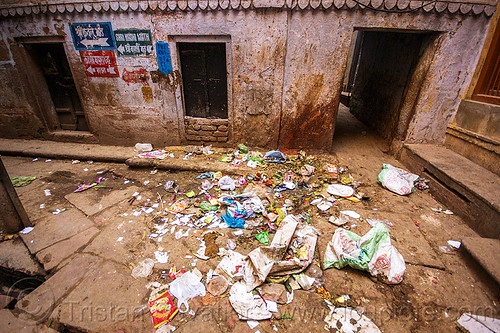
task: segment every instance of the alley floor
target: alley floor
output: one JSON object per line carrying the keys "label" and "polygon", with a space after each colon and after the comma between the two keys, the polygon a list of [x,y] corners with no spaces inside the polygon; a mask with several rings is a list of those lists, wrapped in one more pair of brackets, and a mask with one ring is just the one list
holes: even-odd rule
{"label": "alley floor", "polygon": [[[176,332],[325,332],[325,318],[331,312],[324,297],[337,306],[351,308],[370,319],[383,332],[457,332],[457,318],[466,312],[493,317],[499,317],[498,292],[466,253],[449,245],[448,241],[476,235],[458,216],[443,213],[444,207],[424,189],[403,197],[391,192],[376,182],[383,163],[405,168],[388,153],[388,145],[345,113],[338,123],[331,154],[319,154],[284,151],[288,161],[283,164],[262,164],[253,169],[241,164],[230,176],[237,181],[236,193],[252,191],[260,194],[268,212],[285,205],[289,214],[302,215],[319,233],[314,259],[304,273],[316,281],[311,289],[300,288],[293,291],[293,301],[280,303],[270,319],[260,320],[255,328],[239,318],[230,301],[230,288],[216,297],[209,292],[189,300],[189,311],[179,312],[162,332],[174,326]],[[271,241],[276,232],[271,229],[267,218],[260,214],[247,218],[245,228],[197,228],[178,221],[180,216],[168,210],[176,202],[182,201],[187,207],[179,213],[192,223],[205,215],[200,209],[209,197],[202,192],[202,183],[208,179],[197,179],[201,172],[128,167],[124,164],[25,157],[3,157],[3,161],[11,177],[37,176],[33,182],[16,190],[34,226],[31,232],[4,238],[0,248],[25,245],[37,261],[30,262],[30,274],[44,283],[37,287],[4,289],[1,294],[12,293],[19,299],[0,311],[0,332],[154,332],[148,301],[154,289],[172,282],[169,272],[172,266],[179,270],[200,272],[205,285],[208,271],[216,269],[233,242],[235,252],[245,255],[262,245],[254,236],[267,230]],[[372,228],[367,219],[388,220],[391,241],[407,263],[402,283],[389,285],[384,279],[350,267],[322,269],[327,245],[338,227],[328,220],[346,210],[356,211],[361,217],[342,226],[361,236]],[[362,200],[352,200],[336,197],[331,208],[323,212],[311,201],[330,196],[325,190],[328,185],[342,182],[351,185]],[[196,166],[219,161],[235,152],[235,148],[213,149],[214,155],[190,155],[185,162]],[[281,187],[283,178],[290,175],[295,183],[299,183],[299,170],[305,163],[317,168],[305,185],[289,189]],[[132,277],[132,270],[149,258],[155,261],[152,273],[146,277]],[[209,251],[207,231],[213,231],[216,248],[207,258],[199,250],[203,239]],[[182,160],[187,155],[184,147],[167,147],[168,159]],[[215,186],[206,192],[219,199],[230,192]],[[101,176],[101,180],[95,187],[74,193],[80,185],[94,183]],[[326,163],[336,164],[339,174],[327,172]],[[178,188],[164,189],[168,181],[174,181]],[[264,183],[258,178],[264,174],[274,182]],[[226,212],[222,205],[215,213],[219,217]],[[164,264],[157,254],[166,253],[168,258]],[[241,177],[245,178],[246,184],[238,185]]]}

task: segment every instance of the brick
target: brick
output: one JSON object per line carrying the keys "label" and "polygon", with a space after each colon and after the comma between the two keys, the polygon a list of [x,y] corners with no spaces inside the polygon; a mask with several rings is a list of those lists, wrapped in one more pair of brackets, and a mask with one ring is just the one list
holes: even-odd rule
{"label": "brick", "polygon": [[219,125],[217,130],[220,132],[227,132],[228,128],[228,126],[226,125]]}
{"label": "brick", "polygon": [[196,136],[200,134],[196,131],[191,129],[186,129],[185,133],[187,134],[185,135],[192,135]]}
{"label": "brick", "polygon": [[203,136],[202,139],[202,141],[207,142],[212,142],[217,141],[217,137],[213,136]]}
{"label": "brick", "polygon": [[219,142],[227,142],[228,138],[226,137],[218,137],[217,140]]}
{"label": "brick", "polygon": [[228,135],[228,133],[226,132],[214,132],[213,135],[217,137],[227,137]]}
{"label": "brick", "polygon": [[193,135],[187,135],[186,138],[188,141],[202,141],[202,137],[201,136]]}
{"label": "brick", "polygon": [[204,131],[216,131],[217,129],[217,127],[213,125],[201,125],[201,130]]}

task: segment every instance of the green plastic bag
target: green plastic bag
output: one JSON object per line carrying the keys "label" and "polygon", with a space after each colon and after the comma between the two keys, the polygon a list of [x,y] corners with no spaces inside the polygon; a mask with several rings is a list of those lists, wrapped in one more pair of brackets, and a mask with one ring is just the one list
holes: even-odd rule
{"label": "green plastic bag", "polygon": [[372,229],[362,237],[352,232],[342,228],[337,229],[334,234],[326,249],[323,264],[324,269],[332,267],[340,269],[348,265],[357,269],[368,271],[374,276],[381,274],[385,275],[390,283],[401,283],[406,267],[403,257],[391,243],[389,231],[382,223],[376,223]]}
{"label": "green plastic bag", "polygon": [[213,211],[217,211],[218,210],[218,206],[211,205],[211,204],[207,202],[204,202],[200,204],[200,209],[205,212]]}
{"label": "green plastic bag", "polygon": [[258,241],[262,244],[267,245],[265,246],[269,245],[269,238],[267,230],[259,233],[255,236]]}
{"label": "green plastic bag", "polygon": [[249,148],[247,147],[243,144],[240,144],[239,143],[238,148],[240,152],[240,153],[245,154],[247,154],[249,152]]}
{"label": "green plastic bag", "polygon": [[21,187],[29,185],[30,183],[36,179],[36,176],[20,176],[16,177],[12,177],[10,178],[12,183],[14,187]]}

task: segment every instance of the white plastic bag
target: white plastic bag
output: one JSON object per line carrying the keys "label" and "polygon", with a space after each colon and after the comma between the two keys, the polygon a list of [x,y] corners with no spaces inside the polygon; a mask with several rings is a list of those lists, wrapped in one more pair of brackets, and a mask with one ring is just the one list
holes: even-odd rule
{"label": "white plastic bag", "polygon": [[[200,278],[192,272],[186,272],[169,284],[170,288],[170,292],[173,296],[177,298],[177,306],[180,312],[183,313],[188,312],[189,310],[188,300],[195,297],[200,296],[206,296],[206,291],[205,286],[200,282]],[[185,310],[182,310],[182,305],[185,305]]]}
{"label": "white plastic bag", "polygon": [[140,277],[146,277],[150,275],[152,273],[153,269],[155,263],[153,259],[148,258],[144,260],[141,263],[133,269],[131,275],[136,279]]}
{"label": "white plastic bag", "polygon": [[149,143],[136,143],[135,147],[135,151],[138,153],[148,152],[152,151],[153,148],[151,144]]}
{"label": "white plastic bag", "polygon": [[389,164],[383,164],[382,166],[383,168],[379,174],[377,178],[378,182],[384,187],[391,191],[400,195],[407,195],[412,193],[414,188],[414,182],[419,179],[419,176],[408,172],[408,171],[393,166]]}
{"label": "white plastic bag", "polygon": [[250,291],[247,291],[247,288],[245,284],[241,282],[237,282],[231,287],[230,292],[229,301],[234,310],[238,313],[239,318],[243,320],[263,320],[268,319],[272,317],[272,313],[268,311],[265,303],[263,299],[258,295],[254,294]]}
{"label": "white plastic bag", "polygon": [[231,177],[227,176],[223,176],[223,177],[219,179],[218,184],[220,188],[220,189],[225,190],[233,191],[235,188],[235,182]]}

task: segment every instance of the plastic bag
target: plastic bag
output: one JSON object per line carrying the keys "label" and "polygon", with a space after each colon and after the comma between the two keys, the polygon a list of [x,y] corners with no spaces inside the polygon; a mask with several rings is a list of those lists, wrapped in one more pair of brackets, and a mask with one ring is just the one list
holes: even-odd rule
{"label": "plastic bag", "polygon": [[238,147],[238,149],[241,154],[245,154],[249,153],[249,148],[243,144],[239,144]]}
{"label": "plastic bag", "polygon": [[218,184],[221,190],[228,190],[233,191],[235,188],[235,182],[231,177],[227,176],[223,176],[223,177],[219,179]]}
{"label": "plastic bag", "polygon": [[131,274],[134,278],[145,277],[149,276],[152,273],[153,269],[155,263],[153,259],[148,258],[144,260],[141,263],[133,269]]}
{"label": "plastic bag", "polygon": [[400,195],[407,195],[412,193],[414,189],[414,182],[418,180],[420,176],[410,173],[407,171],[400,168],[397,168],[389,164],[382,164],[382,169],[377,178],[378,182],[384,187],[391,191]]}
{"label": "plastic bag", "polygon": [[323,269],[334,267],[340,269],[348,265],[354,268],[368,271],[374,276],[382,274],[387,278],[389,283],[397,284],[402,281],[406,266],[403,257],[391,243],[390,239],[389,230],[381,223],[377,223],[363,238],[352,232],[342,228],[337,229],[327,247],[325,253]]}
{"label": "plastic bag", "polygon": [[272,313],[267,310],[266,304],[263,299],[259,296],[248,291],[246,285],[241,282],[237,282],[231,287],[229,299],[230,303],[233,308],[238,314],[239,318],[243,320],[261,320],[268,319],[272,317]]}
{"label": "plastic bag", "polygon": [[[173,296],[177,298],[177,306],[182,314],[189,311],[188,300],[195,297],[200,296],[206,296],[206,291],[205,286],[200,282],[200,278],[196,275],[191,272],[186,272],[169,284],[170,292]],[[182,308],[183,304],[185,308],[184,312]]]}
{"label": "plastic bag", "polygon": [[267,231],[263,231],[259,233],[254,237],[260,242],[260,243],[266,245],[266,247],[269,243],[269,238],[268,233]]}
{"label": "plastic bag", "polygon": [[264,160],[265,162],[274,163],[285,163],[286,161],[286,157],[282,152],[278,151],[268,151],[264,156]]}
{"label": "plastic bag", "polygon": [[349,186],[338,184],[332,184],[327,187],[327,192],[332,195],[343,197],[349,197],[353,195],[354,193],[354,189]]}
{"label": "plastic bag", "polygon": [[136,143],[135,147],[135,151],[138,153],[140,153],[152,151],[153,148],[151,144],[149,143]]}

